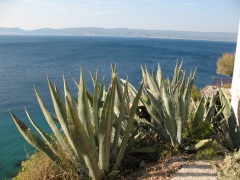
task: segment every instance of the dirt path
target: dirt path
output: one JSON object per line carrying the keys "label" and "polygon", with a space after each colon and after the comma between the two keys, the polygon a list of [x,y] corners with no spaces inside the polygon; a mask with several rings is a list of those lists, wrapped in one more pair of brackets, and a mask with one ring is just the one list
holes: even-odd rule
{"label": "dirt path", "polygon": [[209,162],[201,161],[196,161],[191,164],[187,165],[183,165],[183,167],[179,170],[177,172],[173,177],[171,180],[215,180],[219,179],[217,177],[216,171],[214,170]]}

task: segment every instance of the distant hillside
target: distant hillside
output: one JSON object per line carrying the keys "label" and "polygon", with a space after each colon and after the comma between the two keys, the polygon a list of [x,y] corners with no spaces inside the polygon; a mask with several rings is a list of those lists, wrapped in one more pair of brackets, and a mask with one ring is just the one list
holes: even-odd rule
{"label": "distant hillside", "polygon": [[146,30],[138,29],[116,28],[109,29],[103,28],[96,28],[92,27],[80,28],[70,28],[58,29],[46,28],[34,30],[24,30],[17,28],[1,28],[0,26],[0,35],[53,35],[51,36],[58,35],[62,35],[85,36],[115,36],[138,37],[161,38],[185,39],[197,39],[202,40],[223,41],[227,41],[236,42],[237,40],[237,33],[214,32],[206,32],[184,31],[162,30]]}

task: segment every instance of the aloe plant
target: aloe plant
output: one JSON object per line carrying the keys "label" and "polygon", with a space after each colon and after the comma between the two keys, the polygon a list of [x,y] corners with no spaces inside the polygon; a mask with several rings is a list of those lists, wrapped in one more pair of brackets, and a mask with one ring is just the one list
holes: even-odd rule
{"label": "aloe plant", "polygon": [[[134,99],[131,110],[128,109],[128,99],[127,95],[128,89],[128,84],[127,81],[123,88],[122,87],[116,73],[116,69],[113,65],[112,78],[111,83],[107,92],[105,92],[105,86],[103,81],[100,85],[97,74],[94,78],[94,90],[93,95],[87,90],[82,70],[80,74],[80,83],[76,83],[78,87],[78,99],[74,98],[71,92],[65,77],[63,77],[64,85],[64,101],[62,100],[57,87],[48,80],[49,87],[55,112],[56,119],[53,117],[46,107],[39,93],[35,86],[35,91],[40,107],[58,142],[68,157],[70,157],[75,163],[79,164],[79,169],[83,169],[87,166],[89,176],[94,179],[102,179],[108,176],[110,177],[116,175],[128,143],[131,133],[134,118],[140,96],[142,91],[143,86],[142,84]],[[60,159],[57,151],[53,145],[55,143],[43,130],[38,127],[26,110],[27,115],[30,121],[41,136],[41,138],[34,133],[19,119],[11,112],[10,113],[15,123],[23,137],[33,146],[44,154],[64,170],[65,168],[60,161]],[[55,122],[59,123],[62,132],[61,132]]]}

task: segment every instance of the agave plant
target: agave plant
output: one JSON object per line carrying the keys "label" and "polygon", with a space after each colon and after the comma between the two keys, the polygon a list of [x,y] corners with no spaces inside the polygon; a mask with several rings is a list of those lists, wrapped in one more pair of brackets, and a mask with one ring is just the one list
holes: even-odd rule
{"label": "agave plant", "polygon": [[[139,118],[138,121],[145,123],[149,127],[158,134],[162,141],[167,143],[171,142],[172,146],[181,145],[184,143],[185,149],[190,150],[195,150],[205,145],[211,141],[211,137],[217,140],[218,142],[232,152],[240,147],[240,129],[238,125],[225,89],[223,88],[219,89],[220,96],[221,108],[217,107],[216,102],[216,96],[206,97],[203,95],[201,99],[196,105],[194,101],[189,102],[191,98],[190,96],[196,71],[193,74],[191,73],[188,79],[188,83],[186,83],[186,72],[182,70],[182,62],[180,66],[176,65],[172,82],[163,78],[161,69],[159,64],[156,75],[155,76],[154,71],[150,74],[147,68],[142,68],[143,79],[145,91],[146,93],[141,96],[139,104],[140,107],[144,106],[150,115],[152,121],[147,121],[144,119]],[[193,128],[197,129],[199,125],[203,123],[209,127],[211,125],[212,134],[209,134],[208,139],[202,139],[196,144],[188,144],[194,136],[187,139],[184,137],[189,129]],[[137,90],[129,83],[129,91],[130,97],[134,98],[136,96]]]}
{"label": "agave plant", "polygon": [[187,128],[184,133],[184,141],[185,149],[190,150],[196,150],[200,148],[208,143],[212,141],[213,136],[215,132],[214,131],[213,125],[216,120],[220,118],[223,109],[222,107],[219,111],[217,108],[216,103],[216,96],[207,97],[203,95],[200,100],[196,105],[194,101],[191,102],[192,106],[193,104],[193,109],[191,113],[190,111],[189,117],[188,124]]}
{"label": "agave plant", "polygon": [[[138,121],[145,123],[149,127],[158,134],[161,139],[166,143],[170,143],[174,146],[183,145],[183,136],[186,130],[189,125],[189,116],[191,112],[193,119],[191,123],[197,125],[201,121],[206,121],[210,124],[211,119],[214,117],[214,113],[215,107],[214,98],[211,99],[203,97],[197,105],[191,104],[191,92],[193,85],[196,72],[190,74],[187,83],[186,80],[186,72],[182,70],[182,62],[180,65],[176,64],[173,77],[172,82],[163,78],[162,72],[159,64],[158,69],[155,76],[154,71],[150,74],[147,68],[142,68],[143,81],[144,85],[145,94],[142,94],[139,104],[139,106],[144,106],[147,110],[151,117],[152,121],[147,121],[144,119],[139,118]],[[202,140],[199,144],[195,144],[187,149],[195,149],[200,147],[211,140]],[[131,84],[129,90],[133,98],[136,96],[137,91]]]}
{"label": "agave plant", "polygon": [[[188,79],[188,81],[186,84],[186,72],[182,70],[182,62],[179,67],[177,63],[176,65],[172,82],[164,79],[161,70],[160,65],[158,65],[158,69],[156,75],[154,73],[150,74],[147,68],[142,68],[143,81],[146,94],[141,97],[141,103],[145,106],[152,118],[154,123],[144,121],[150,126],[155,129],[164,142],[170,142],[174,146],[178,145],[182,143],[182,134],[187,126],[189,110],[191,97],[190,98],[191,90],[193,84],[196,70],[193,74],[191,73]],[[135,94],[136,94],[136,90],[132,90]]]}
{"label": "agave plant", "polygon": [[237,119],[234,113],[232,108],[231,103],[228,96],[225,88],[219,88],[219,93],[221,105],[223,110],[222,111],[219,117],[214,119],[213,121],[214,129],[216,132],[215,136],[214,137],[221,145],[225,147],[232,152],[236,149],[239,149],[240,147],[240,128],[237,123]]}
{"label": "agave plant", "polygon": [[[57,143],[59,143],[64,151],[67,157],[71,157],[74,163],[79,164],[79,171],[84,169],[86,167],[88,175],[94,179],[102,179],[107,176],[110,177],[116,175],[128,143],[130,137],[135,114],[140,96],[142,91],[142,84],[132,104],[131,110],[128,109],[128,99],[127,95],[128,89],[128,83],[126,83],[122,89],[116,73],[116,68],[113,66],[112,80],[109,88],[107,92],[105,92],[105,86],[103,81],[100,85],[97,74],[94,78],[94,90],[93,95],[87,90],[82,70],[80,74],[80,83],[77,83],[78,87],[78,97],[76,100],[70,91],[68,84],[64,76],[63,78],[64,84],[64,99],[63,101],[56,86],[52,84],[48,79],[48,83],[55,112],[55,117],[53,117],[46,107],[39,93],[35,86],[35,92],[42,111],[56,138]],[[39,127],[35,123],[32,118],[26,110],[26,113],[30,121],[41,137],[41,138],[34,133],[19,119],[10,111],[11,115],[16,125],[20,132],[27,141],[29,143],[58,165],[64,170],[65,168],[61,162],[57,151],[53,145],[55,142]],[[59,130],[61,127],[62,131]]]}

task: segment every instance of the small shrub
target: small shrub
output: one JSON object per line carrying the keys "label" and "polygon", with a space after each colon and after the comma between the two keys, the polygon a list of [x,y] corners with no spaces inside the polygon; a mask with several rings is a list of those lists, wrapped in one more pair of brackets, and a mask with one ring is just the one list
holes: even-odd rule
{"label": "small shrub", "polygon": [[223,147],[219,145],[216,141],[212,141],[212,142],[208,144],[209,145],[202,147],[204,148],[199,149],[196,155],[196,159],[199,160],[211,160],[217,157],[217,155],[219,151],[219,150],[223,149]]}
{"label": "small shrub", "polygon": [[60,169],[47,158],[43,155],[40,153],[38,152],[34,154],[26,161],[23,161],[21,165],[22,167],[21,171],[19,173],[14,179],[15,180],[34,179],[39,180],[41,179],[52,178],[55,176],[56,172],[60,172]]}
{"label": "small shrub", "polygon": [[220,74],[228,76],[233,76],[234,64],[235,59],[235,55],[232,53],[224,53],[217,61],[217,73]]}
{"label": "small shrub", "polygon": [[196,87],[198,86],[193,85],[191,92],[191,97],[195,102],[200,100],[201,99],[202,95],[201,91]]}
{"label": "small shrub", "polygon": [[[207,121],[200,121],[195,125],[194,126],[191,119],[190,121],[187,128],[186,129],[184,135],[183,133],[183,138],[187,141],[185,141],[187,144],[192,143],[190,144],[195,144],[199,142],[200,140],[207,139],[211,139],[211,138],[214,133],[214,131],[212,125]],[[191,118],[191,116],[189,117]]]}
{"label": "small shrub", "polygon": [[32,179],[36,180],[49,179],[61,179],[65,180],[69,179],[79,179],[78,175],[76,166],[75,166],[66,159],[62,159],[62,162],[68,164],[68,171],[63,171],[54,163],[48,158],[40,152],[37,152],[31,156],[27,161],[23,161],[21,165],[22,168],[18,174],[13,180],[21,180]]}
{"label": "small shrub", "polygon": [[198,151],[196,156],[196,160],[197,158],[198,160],[202,159],[206,160],[207,158],[207,160],[212,159],[215,157],[216,157],[216,152],[214,148],[206,148],[208,149],[200,150]]}
{"label": "small shrub", "polygon": [[226,155],[225,160],[224,158],[223,163],[216,166],[217,168],[217,172],[219,179],[225,180],[234,179],[240,179],[240,170],[239,172],[240,166],[240,151],[236,152],[231,155]]}

